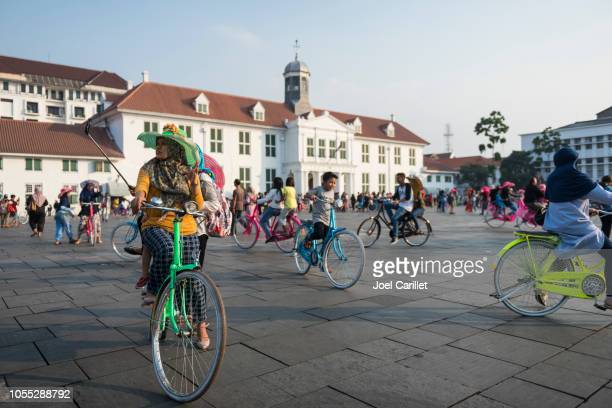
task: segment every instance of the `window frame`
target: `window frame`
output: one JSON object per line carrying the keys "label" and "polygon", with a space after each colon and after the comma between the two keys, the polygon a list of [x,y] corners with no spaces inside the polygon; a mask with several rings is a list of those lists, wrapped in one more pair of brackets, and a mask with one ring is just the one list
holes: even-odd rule
{"label": "window frame", "polygon": [[368,193],[370,192],[369,177],[369,173],[362,173],[362,184],[361,182],[362,189],[362,193]]}
{"label": "window frame", "polygon": [[265,135],[265,156],[268,157],[276,157],[276,134],[268,133],[266,134]]}
{"label": "window frame", "polygon": [[239,131],[239,155],[243,155],[250,156],[251,154],[251,144],[250,131]]}
{"label": "window frame", "polygon": [[246,190],[251,184],[251,168],[249,167],[239,167],[239,179]]}
{"label": "window frame", "polygon": [[378,163],[381,164],[386,164],[386,150],[384,145],[379,145],[378,148]]}
{"label": "window frame", "polygon": [[307,147],[306,151],[307,157],[315,157],[315,139],[313,138],[307,138],[306,142]]}
{"label": "window frame", "polygon": [[211,153],[216,153],[223,154],[223,128],[210,128],[210,149]]}
{"label": "window frame", "polygon": [[318,139],[318,153],[317,157],[321,159],[322,158],[326,158],[326,152],[327,146],[326,139]]}
{"label": "window frame", "polygon": [[361,147],[361,159],[362,163],[369,163],[369,145],[365,144],[362,144]]}

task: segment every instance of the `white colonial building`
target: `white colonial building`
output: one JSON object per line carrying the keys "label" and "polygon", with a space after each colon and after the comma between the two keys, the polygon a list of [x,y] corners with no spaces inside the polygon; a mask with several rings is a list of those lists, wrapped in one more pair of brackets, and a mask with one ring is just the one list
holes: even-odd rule
{"label": "white colonial building", "polygon": [[[459,180],[461,166],[472,164],[482,166],[494,166],[493,176],[489,178],[488,184],[494,184],[498,182],[501,175],[499,170],[500,162],[497,162],[492,159],[479,156],[471,156],[457,157],[451,152],[441,153],[427,154],[424,156],[423,183],[428,193],[436,193],[440,190],[448,191],[454,187],[461,187]],[[471,186],[475,188],[481,186]]]}
{"label": "white colonial building", "polygon": [[[578,168],[589,175],[592,179],[597,179],[612,172],[612,106],[596,114],[596,119],[577,122],[555,129],[560,135],[561,139],[579,152]],[[544,178],[554,170],[553,157],[554,153],[542,154],[542,165],[540,172]],[[542,133],[520,134],[522,151],[533,151],[533,139]]]}
{"label": "white colonial building", "polygon": [[[277,102],[151,82],[143,75],[143,82],[129,91],[108,109],[93,119],[95,125],[107,128],[127,160],[120,161],[120,168],[133,183],[143,163],[154,155],[153,149],[144,149],[137,137],[142,131],[160,131],[165,123],[174,123],[185,130],[189,136],[222,165],[227,180],[240,179],[245,185],[251,185],[258,191],[268,191],[275,176],[284,178],[290,175],[295,177],[297,190],[301,192],[320,184],[320,176],[328,170],[339,174],[337,191],[351,193],[363,191],[392,191],[395,183],[394,175],[399,172],[420,175],[423,165],[423,148],[427,142],[393,120],[329,111],[311,107],[309,99],[310,72],[304,63],[296,59],[287,65],[284,72],[285,84],[285,102]],[[226,191],[233,187],[227,182]]]}
{"label": "white colonial building", "polygon": [[[283,72],[285,93],[283,102],[231,95],[205,90],[151,82],[144,71],[142,83],[134,87],[114,74],[39,62],[11,59],[12,65],[0,64],[0,77],[8,81],[8,89],[0,92],[3,103],[7,99],[0,122],[0,193],[19,195],[23,199],[38,185],[42,185],[44,193],[52,197],[65,185],[76,186],[88,177],[104,183],[117,181],[117,173],[102,161],[102,156],[85,134],[81,122],[91,116],[96,139],[130,182],[134,184],[140,167],[155,154],[152,149],[145,149],[137,137],[143,131],[161,131],[165,123],[174,123],[180,127],[224,168],[227,194],[231,192],[233,178],[260,191],[268,191],[274,177],[295,176],[297,190],[301,192],[318,185],[324,172],[333,171],[339,175],[337,192],[393,191],[396,174],[421,175],[423,168],[423,149],[428,143],[394,120],[325,110],[312,107],[309,98],[310,70],[297,59],[289,63]],[[30,103],[38,103],[36,110]]]}

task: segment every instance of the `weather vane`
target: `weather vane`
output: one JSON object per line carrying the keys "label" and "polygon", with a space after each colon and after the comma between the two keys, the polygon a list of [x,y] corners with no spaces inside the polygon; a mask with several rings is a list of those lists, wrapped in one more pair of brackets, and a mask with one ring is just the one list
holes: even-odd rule
{"label": "weather vane", "polygon": [[300,47],[299,42],[296,38],[293,48],[294,46],[295,52],[295,59],[297,62],[298,58],[298,51]]}

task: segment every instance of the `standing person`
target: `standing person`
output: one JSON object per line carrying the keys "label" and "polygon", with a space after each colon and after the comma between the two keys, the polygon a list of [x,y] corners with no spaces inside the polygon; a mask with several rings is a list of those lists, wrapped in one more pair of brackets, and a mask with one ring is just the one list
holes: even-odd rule
{"label": "standing person", "polygon": [[93,217],[92,222],[99,233],[96,239],[98,243],[102,243],[101,236],[101,228],[94,223],[99,223],[99,215],[100,207],[94,204],[100,202],[101,194],[100,192],[96,190],[96,186],[92,183],[88,183],[79,196],[79,203],[81,207],[81,210],[79,214],[80,219],[80,223],[78,231],[78,236],[75,244],[79,246],[81,235],[86,232],[86,225],[91,213],[90,210],[91,205],[93,209]]}
{"label": "standing person", "polygon": [[34,192],[26,201],[26,206],[29,218],[29,224],[32,231],[31,237],[39,237],[42,235],[44,228],[46,214],[45,207],[49,204],[46,197],[44,196],[40,187],[35,187]]}
{"label": "standing person", "polygon": [[444,190],[440,190],[438,196],[438,207],[437,207],[439,212],[445,213],[446,201],[446,193]]}
{"label": "standing person", "polygon": [[466,213],[470,213],[470,215],[473,211],[473,203],[474,189],[471,187],[469,187],[466,192],[466,202],[465,209]]}
{"label": "standing person", "polygon": [[[245,192],[241,185],[241,181],[239,179],[235,179],[234,182],[235,189],[233,190],[231,210],[233,216],[232,219],[232,231],[234,231],[234,225],[237,219],[241,217],[244,210],[245,196]],[[202,182],[202,177],[200,181]]]}
{"label": "standing person", "polygon": [[74,215],[74,214],[70,207],[71,205],[69,195],[72,191],[71,187],[62,188],[58,196],[59,201],[56,201],[55,205],[55,216],[54,216],[56,228],[55,237],[55,245],[60,245],[63,234],[65,232],[71,244],[75,244],[76,240],[73,237],[71,226],[71,219]]}
{"label": "standing person", "polygon": [[284,207],[283,184],[283,180],[279,177],[274,177],[272,187],[265,197],[258,199],[257,204],[260,205],[267,204],[268,206],[264,213],[261,215],[260,224],[265,234],[266,239],[266,243],[272,241],[273,237],[270,232],[268,222],[271,217],[280,215],[281,211]]}
{"label": "standing person", "polygon": [[490,188],[487,186],[483,186],[480,191],[481,194],[480,199],[481,216],[485,214],[484,213],[487,209],[489,205],[490,199]]}
{"label": "standing person", "polygon": [[455,203],[457,199],[457,191],[455,187],[453,187],[449,192],[447,198],[447,202],[449,209],[449,213],[450,215],[454,215],[454,209]]}
{"label": "standing person", "polygon": [[[601,222],[601,229],[607,238],[610,238],[610,234],[612,227],[612,215],[604,214],[599,215]],[[601,177],[600,185],[603,189],[609,192],[612,192],[612,188],[611,186],[612,182],[612,178],[608,175]],[[608,212],[612,212],[612,205],[603,205],[601,210]]]}
{"label": "standing person", "polygon": [[354,194],[355,193],[351,194],[350,200],[351,204],[351,209],[353,213],[355,210],[355,205],[357,200]]}
{"label": "standing person", "polygon": [[2,228],[6,228],[7,226],[8,210],[8,197],[9,196],[5,195],[0,199],[0,227]]}
{"label": "standing person", "polygon": [[8,226],[12,226],[17,227],[19,224],[17,218],[18,207],[19,203],[19,200],[13,193],[7,203],[8,219]]}

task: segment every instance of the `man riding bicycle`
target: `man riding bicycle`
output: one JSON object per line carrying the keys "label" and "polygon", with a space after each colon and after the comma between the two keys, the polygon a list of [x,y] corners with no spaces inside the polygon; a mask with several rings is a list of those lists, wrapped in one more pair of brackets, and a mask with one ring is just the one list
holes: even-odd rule
{"label": "man riding bicycle", "polygon": [[[384,201],[384,207],[392,223],[391,240],[392,246],[398,242],[398,223],[401,218],[408,213],[414,220],[417,229],[418,231],[418,224],[411,212],[413,207],[413,202],[411,199],[411,185],[406,183],[406,177],[404,173],[398,173],[396,176],[396,181],[399,185],[395,187],[395,191],[391,201]],[[394,215],[392,210],[396,210]]]}

